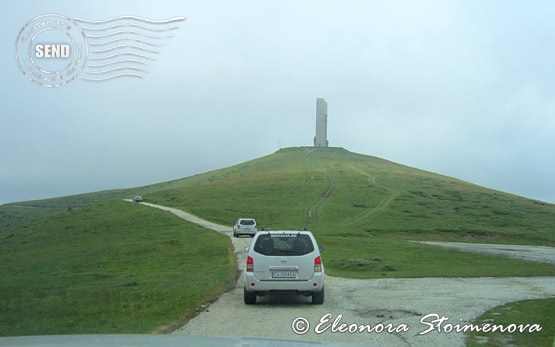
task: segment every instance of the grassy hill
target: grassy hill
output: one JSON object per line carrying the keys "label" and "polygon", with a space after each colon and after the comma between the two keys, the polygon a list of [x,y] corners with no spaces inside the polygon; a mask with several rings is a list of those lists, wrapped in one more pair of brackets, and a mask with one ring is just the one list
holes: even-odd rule
{"label": "grassy hill", "polygon": [[143,195],[150,201],[184,209],[205,218],[224,224],[231,224],[239,216],[255,216],[259,225],[272,229],[290,228],[295,229],[306,227],[311,230],[324,233],[367,235],[417,234],[447,238],[493,242],[504,241],[544,244],[555,244],[555,205],[545,203],[485,188],[456,179],[412,168],[374,157],[353,153],[341,148],[287,148],[270,155],[234,166],[181,180],[179,186]]}
{"label": "grassy hill", "polygon": [[222,293],[229,283],[234,284],[236,267],[233,249],[226,236],[186,222],[162,211],[118,200],[113,200],[58,214],[28,226],[14,228],[0,235],[0,336],[89,333],[142,333],[171,330],[194,316],[196,308]]}
{"label": "grassy hill", "polygon": [[249,215],[256,217],[259,225],[272,229],[297,229],[305,227],[315,231],[341,233],[388,234],[405,232],[451,238],[473,240],[478,238],[482,241],[511,240],[527,243],[555,245],[555,205],[485,188],[456,179],[409,167],[375,157],[353,153],[341,148],[298,147],[282,149],[270,155],[233,166],[177,180],[135,188],[114,190],[49,199],[0,205],[0,231],[69,210],[112,199],[130,198],[138,193],[149,201],[183,209],[215,222],[231,225],[238,216]]}
{"label": "grassy hill", "polygon": [[[256,217],[259,226],[268,229],[301,229],[305,227],[337,246],[338,238],[360,239],[360,247],[372,247],[387,238],[387,243],[405,240],[428,240],[549,245],[555,245],[555,205],[485,188],[453,178],[409,167],[371,156],[353,153],[341,148],[296,147],[282,149],[270,155],[229,167],[177,180],[135,188],[107,191],[5,205],[0,206],[0,232],[42,220],[51,216],[113,199],[129,198],[139,193],[148,201],[179,208],[220,224],[229,225],[240,216]],[[408,247],[405,241],[396,246]],[[362,270],[368,267],[357,264]],[[418,249],[427,247],[419,244]]]}
{"label": "grassy hill", "polygon": [[118,199],[131,198],[140,192],[145,194],[173,187],[176,183],[178,187],[180,180],[176,180],[140,187],[124,189],[117,189],[46,199],[11,203],[0,205],[0,232],[8,230],[11,228],[29,225],[37,221],[59,214],[111,200]]}
{"label": "grassy hill", "polygon": [[555,245],[555,205],[489,189],[456,179],[409,167],[378,158],[354,153],[341,148],[286,148],[268,156],[182,180],[179,187],[145,194],[148,201],[182,209],[212,221],[230,225],[239,216],[255,217],[259,226],[269,230],[306,228],[313,231],[328,250],[325,254],[328,272],[333,275],[365,278],[378,277],[499,276],[552,274],[553,267],[539,264],[438,249],[430,246],[416,245],[406,240],[427,240],[544,245]]}
{"label": "grassy hill", "polygon": [[235,275],[235,260],[229,239],[222,235],[185,222],[168,213],[120,200],[139,194],[150,202],[179,208],[219,224],[230,225],[239,217],[255,217],[260,229],[311,229],[325,249],[323,256],[327,273],[336,276],[360,278],[405,277],[554,276],[555,267],[545,264],[467,253],[414,243],[408,240],[427,240],[525,244],[555,246],[555,205],[492,190],[455,179],[339,148],[285,148],[270,155],[233,166],[177,180],[146,186],[10,204],[0,206],[0,316],[0,335],[69,333],[122,333],[160,331],[186,320],[194,314],[195,307],[219,294]]}

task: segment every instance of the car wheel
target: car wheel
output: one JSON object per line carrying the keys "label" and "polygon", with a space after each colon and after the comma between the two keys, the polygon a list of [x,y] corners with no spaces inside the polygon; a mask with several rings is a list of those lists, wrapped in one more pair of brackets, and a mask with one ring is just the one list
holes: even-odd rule
{"label": "car wheel", "polygon": [[321,288],[323,289],[319,292],[314,292],[312,295],[312,304],[319,305],[323,304],[324,300],[324,288]]}
{"label": "car wheel", "polygon": [[256,304],[256,294],[252,292],[248,292],[244,287],[244,303],[249,305],[252,304]]}

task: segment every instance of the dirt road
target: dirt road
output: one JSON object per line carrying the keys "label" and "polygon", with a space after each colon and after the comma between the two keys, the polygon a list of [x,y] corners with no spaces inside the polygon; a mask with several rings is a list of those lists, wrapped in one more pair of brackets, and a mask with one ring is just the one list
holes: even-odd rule
{"label": "dirt road", "polygon": [[478,253],[486,253],[493,254],[515,258],[532,261],[544,262],[555,265],[555,247],[535,246],[514,245],[492,244],[463,243],[457,242],[442,242],[420,241],[416,241],[419,243],[439,246],[442,247],[453,248],[464,251]]}
{"label": "dirt road", "polygon": [[[241,276],[233,290],[226,292],[215,302],[184,326],[173,333],[177,334],[235,336],[296,339],[361,344],[373,346],[464,346],[464,333],[446,332],[448,324],[465,326],[488,309],[513,301],[555,297],[555,277],[527,278],[431,278],[409,279],[379,279],[361,280],[339,278],[327,276],[326,281],[326,297],[323,305],[310,305],[310,298],[300,297],[260,297],[257,305],[248,306],[243,303],[242,292],[243,284]],[[250,244],[251,238],[233,238],[230,227],[214,224],[179,210],[145,203],[150,206],[165,209],[185,219],[230,236],[238,256],[238,268],[242,268],[245,259],[243,249]],[[341,324],[355,328],[369,324],[373,331],[359,333],[339,332]],[[545,251],[544,261],[553,260],[552,248]],[[309,327],[304,335],[293,332],[293,325],[299,330],[307,327],[307,322]],[[533,249],[525,249],[525,253],[533,253]],[[441,324],[436,320],[447,317]],[[513,322],[517,324],[535,322]]]}

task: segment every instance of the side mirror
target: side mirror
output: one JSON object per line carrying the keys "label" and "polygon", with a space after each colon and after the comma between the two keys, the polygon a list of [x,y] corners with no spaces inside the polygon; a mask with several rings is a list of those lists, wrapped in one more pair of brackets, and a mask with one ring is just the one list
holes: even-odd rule
{"label": "side mirror", "polygon": [[319,249],[320,253],[324,252],[324,247],[323,246],[319,246]]}
{"label": "side mirror", "polygon": [[244,248],[244,252],[247,253],[249,252],[250,247],[248,246]]}

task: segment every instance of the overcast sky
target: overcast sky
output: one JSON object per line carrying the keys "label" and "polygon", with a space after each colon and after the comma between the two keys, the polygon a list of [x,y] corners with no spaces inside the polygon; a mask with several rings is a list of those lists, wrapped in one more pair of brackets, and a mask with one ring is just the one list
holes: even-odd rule
{"label": "overcast sky", "polygon": [[[64,1],[33,1],[2,3],[1,42],[0,204],[117,188],[133,187],[194,175],[271,154],[281,147],[312,146],[315,129],[315,100],[321,96],[328,102],[328,139],[331,146],[337,146],[526,197],[555,203],[555,20],[555,1],[251,1],[98,1],[83,3]],[[165,40],[156,61],[148,62],[148,71],[143,78],[116,78],[99,83],[77,79],[61,87],[47,88],[30,82],[19,69],[13,49],[19,32],[30,20],[45,13],[94,20],[130,15],[159,20],[182,16],[187,17],[172,38]]]}

